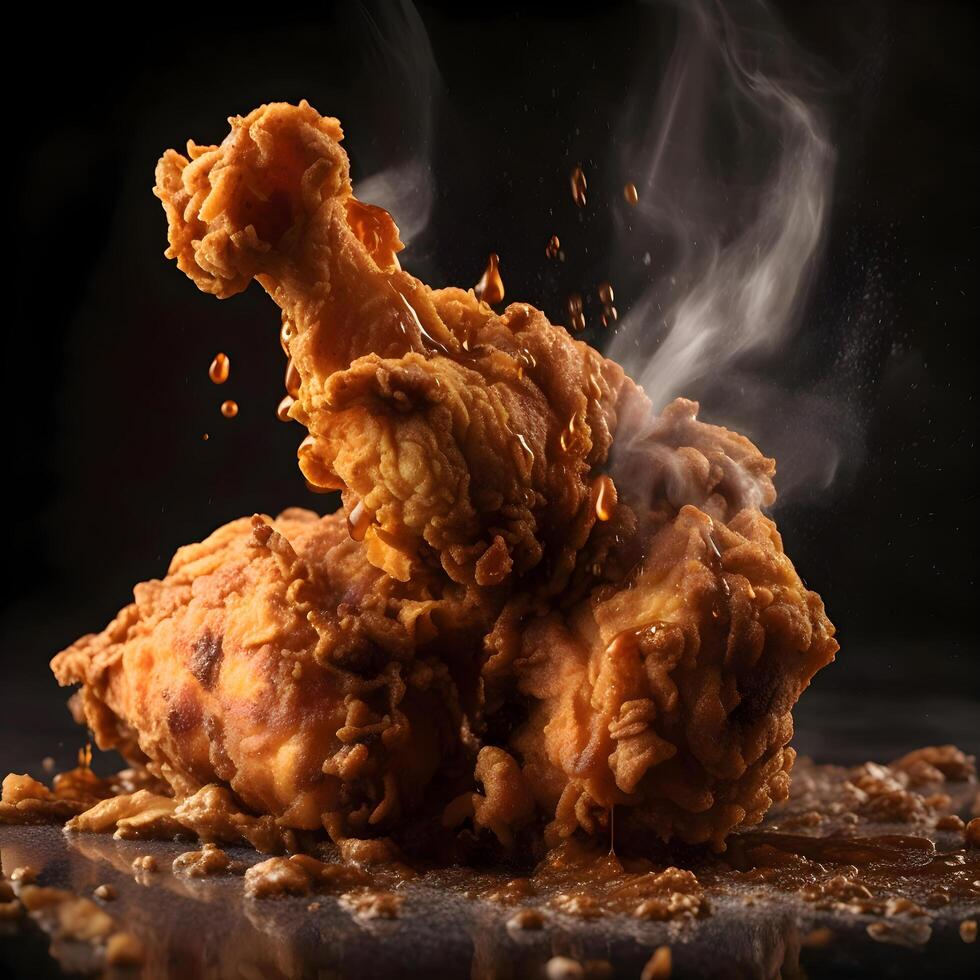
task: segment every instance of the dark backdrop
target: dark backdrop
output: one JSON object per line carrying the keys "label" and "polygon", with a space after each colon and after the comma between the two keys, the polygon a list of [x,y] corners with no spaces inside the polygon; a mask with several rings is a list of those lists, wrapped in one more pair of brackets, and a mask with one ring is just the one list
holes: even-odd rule
{"label": "dark backdrop", "polygon": [[[173,22],[125,35],[118,24],[55,21],[33,28],[46,39],[6,108],[14,177],[9,183],[8,336],[14,344],[6,362],[8,491],[2,646],[4,699],[0,767],[79,744],[46,666],[48,657],[81,633],[99,629],[129,597],[134,581],[162,574],[174,549],[238,515],[298,504],[325,506],[304,489],[294,462],[301,431],[274,418],[282,387],[276,311],[257,289],[224,304],[202,295],[162,256],[166,221],[150,190],[155,161],[163,148],[223,137],[226,117],[266,101],[306,99],[344,121],[355,174],[369,175],[424,138],[413,94],[379,51],[371,16],[349,6],[309,21]],[[841,760],[885,754],[926,741],[958,740],[977,750],[976,539],[975,437],[977,192],[975,15],[972,4],[933,3],[779,3],[792,34],[828,69],[827,106],[839,158],[826,258],[797,344],[824,374],[836,353],[819,332],[859,312],[852,284],[874,278],[876,307],[859,376],[842,379],[842,395],[860,408],[864,446],[831,490],[804,493],[778,515],[788,550],[809,584],[821,592],[840,631],[843,652],[804,699],[797,719],[801,748]],[[555,230],[575,239],[567,172],[583,158],[599,173],[616,149],[609,133],[641,61],[663,55],[670,18],[629,4],[604,4],[591,14],[530,16],[496,5],[484,16],[421,6],[440,74],[431,147],[436,194],[431,222],[405,255],[405,265],[436,283],[474,283],[491,249],[502,254],[509,298],[527,298],[560,318],[562,296],[581,286],[582,266],[547,264],[542,245]],[[209,384],[206,368],[217,349],[232,356],[232,378],[222,389]],[[602,275],[603,223],[589,237],[596,272]],[[242,405],[235,420],[222,419],[217,405],[228,396]]]}

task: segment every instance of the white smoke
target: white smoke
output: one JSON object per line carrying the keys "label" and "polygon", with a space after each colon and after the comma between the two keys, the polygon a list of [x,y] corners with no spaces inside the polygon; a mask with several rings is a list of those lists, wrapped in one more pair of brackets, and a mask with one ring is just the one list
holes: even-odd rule
{"label": "white smoke", "polygon": [[679,394],[711,401],[713,421],[743,429],[770,455],[786,445],[796,450],[780,460],[780,494],[795,485],[826,486],[834,478],[841,452],[836,433],[853,430],[846,408],[827,399],[816,382],[807,389],[783,390],[753,374],[751,365],[788,349],[818,264],[832,191],[835,154],[814,95],[814,70],[763,3],[749,0],[729,3],[695,2],[679,4],[676,41],[665,73],[637,82],[637,95],[620,128],[623,182],[632,181],[639,190],[639,205],[623,212],[619,241],[630,241],[633,255],[620,255],[620,262],[636,261],[637,232],[651,245],[642,260],[657,275],[623,319],[608,351],[643,386],[657,409]]}
{"label": "white smoke", "polygon": [[354,193],[361,200],[387,209],[396,218],[402,240],[407,244],[424,230],[428,223],[434,200],[434,180],[431,167],[436,103],[441,88],[439,74],[425,27],[415,7],[406,0],[392,3],[381,3],[361,9],[373,42],[366,70],[373,76],[372,81],[385,95],[385,115],[394,114],[401,123],[398,136],[399,159],[391,166],[356,183]]}

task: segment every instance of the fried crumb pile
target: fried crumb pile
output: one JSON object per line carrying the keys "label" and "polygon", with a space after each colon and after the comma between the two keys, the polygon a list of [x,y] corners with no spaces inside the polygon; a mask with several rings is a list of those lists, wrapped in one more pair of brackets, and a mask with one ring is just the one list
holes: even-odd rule
{"label": "fried crumb pile", "polygon": [[476,849],[538,853],[575,837],[608,839],[614,817],[616,842],[674,839],[721,848],[732,829],[758,823],[772,803],[787,796],[793,704],[838,648],[820,598],[802,584],[765,509],[774,501],[774,464],[743,436],[698,420],[698,405],[680,398],[658,414],[622,369],[523,302],[497,312],[471,290],[430,288],[399,267],[399,232],[389,213],[354,198],[340,124],[304,103],[267,105],[236,119],[222,144],[167,151],[157,166],[155,190],[169,219],[169,255],[202,291],[226,299],[257,280],[282,311],[281,339],[289,360],[290,416],[309,431],[299,447],[299,467],[311,487],[342,492],[343,510],[323,518],[303,509],[237,520],[177,552],[164,579],[137,585],[134,599],[102,633],[82,638],[52,661],[59,683],[81,686],[72,703],[76,719],[159,785],[140,799],[109,794],[86,812],[64,808],[76,828],[134,835],[191,828],[204,839],[246,840],[265,851],[291,850],[297,834],[325,834],[352,854],[386,853],[390,845],[464,856]]}

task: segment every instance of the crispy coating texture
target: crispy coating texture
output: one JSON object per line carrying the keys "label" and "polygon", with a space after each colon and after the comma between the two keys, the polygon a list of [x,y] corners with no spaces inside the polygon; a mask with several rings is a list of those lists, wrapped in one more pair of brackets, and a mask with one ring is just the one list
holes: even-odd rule
{"label": "crispy coating texture", "polygon": [[239,805],[301,831],[323,826],[339,842],[399,832],[413,815],[441,808],[436,825],[491,839],[509,851],[542,836],[553,845],[574,834],[607,835],[615,812],[617,840],[672,839],[721,847],[730,829],[758,821],[773,801],[785,798],[793,756],[791,708],[814,674],[838,647],[818,596],[804,587],[763,509],[774,501],[774,465],[747,438],[697,419],[698,405],[679,398],[658,415],[621,369],[523,303],[497,314],[470,291],[430,288],[400,269],[398,231],[389,214],[353,199],[339,123],[304,104],[270,105],[233,120],[223,143],[167,152],[158,164],[156,190],[167,212],[171,258],[204,291],[227,298],[257,279],[283,311],[283,342],[300,381],[290,413],[310,431],[298,454],[308,482],[342,490],[346,512],[322,519],[303,511],[237,521],[177,553],[166,580],[137,586],[136,599],[100,636],[83,638],[53,661],[61,684],[82,683],[78,712],[104,747],[114,746],[167,781],[180,800],[216,784],[230,787]]}
{"label": "crispy coating texture", "polygon": [[84,637],[52,661],[60,683],[82,683],[80,709],[101,748],[119,748],[130,761],[144,763],[184,799],[210,783],[224,783],[254,812],[275,815],[287,828],[318,829],[328,823],[338,836],[387,829],[418,805],[433,773],[455,753],[461,710],[442,644],[464,641],[451,620],[463,619],[480,630],[480,614],[459,586],[433,598],[419,581],[411,594],[365,561],[363,547],[350,539],[343,514],[320,519],[309,511],[289,510],[274,521],[259,517],[231,522],[201,543],[179,549],[165,579],[136,586],[135,599],[100,635]]}

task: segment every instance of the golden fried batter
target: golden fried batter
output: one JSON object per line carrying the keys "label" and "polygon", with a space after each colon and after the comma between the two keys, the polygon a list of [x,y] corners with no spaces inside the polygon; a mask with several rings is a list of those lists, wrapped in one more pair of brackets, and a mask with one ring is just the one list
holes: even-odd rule
{"label": "golden fried batter", "polygon": [[[234,119],[222,144],[167,152],[158,165],[156,190],[168,213],[170,256],[201,289],[227,298],[257,279],[283,311],[283,342],[300,381],[289,413],[310,431],[300,448],[300,467],[311,484],[342,490],[346,513],[320,519],[301,511],[231,523],[202,544],[179,550],[166,580],[137,587],[136,599],[103,634],[81,640],[53,661],[61,683],[82,683],[80,710],[102,747],[116,746],[166,780],[180,800],[212,783],[228,785],[242,805],[287,827],[326,830],[338,841],[404,830],[408,816],[455,793],[437,823],[491,837],[510,850],[543,831],[552,844],[575,833],[608,834],[613,813],[622,839],[671,838],[720,847],[731,828],[756,821],[787,790],[793,703],[838,647],[818,596],[803,587],[764,508],[774,502],[773,464],[746,438],[696,419],[697,405],[679,398],[655,418],[645,396],[618,367],[523,303],[497,314],[470,291],[429,288],[399,268],[397,228],[388,213],[353,199],[339,123],[303,104],[271,104]],[[469,785],[457,781],[461,759],[469,766]]]}

